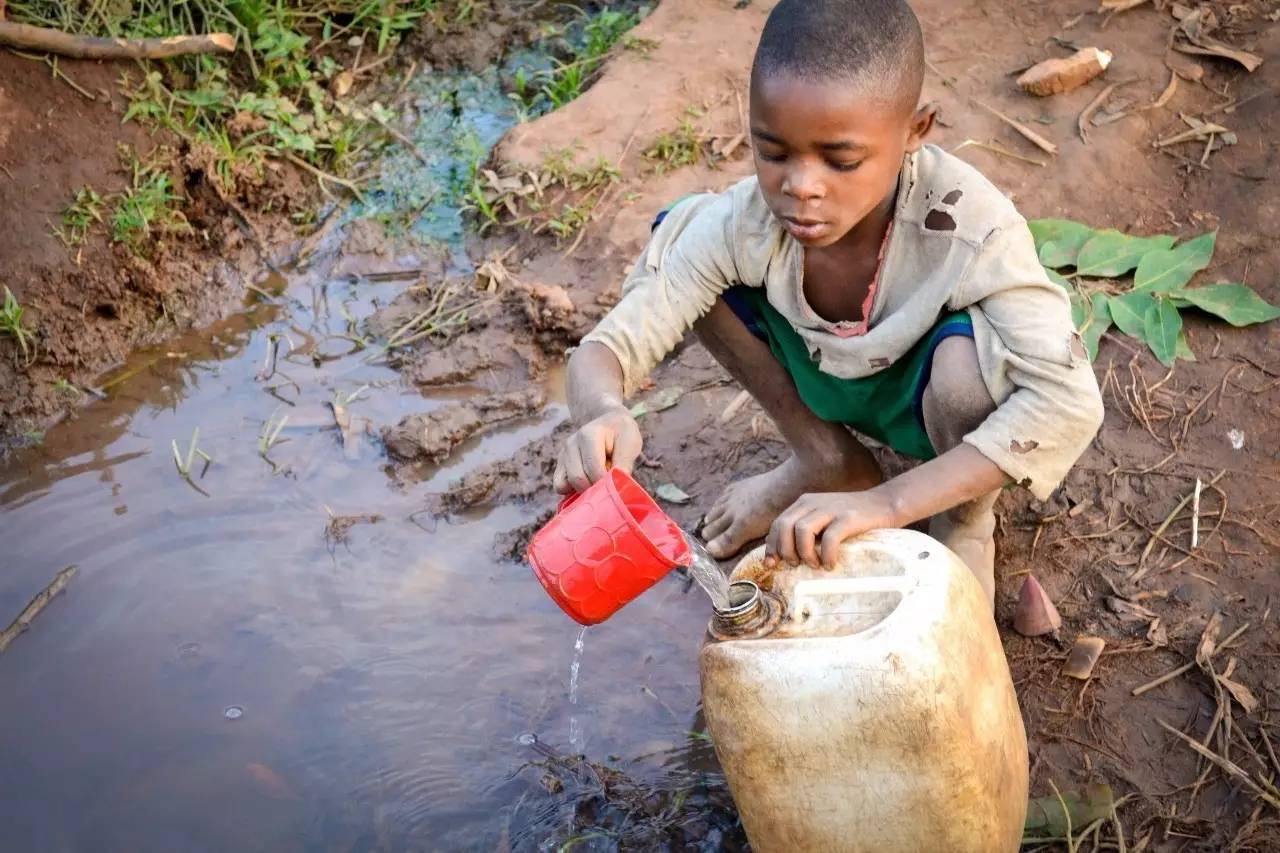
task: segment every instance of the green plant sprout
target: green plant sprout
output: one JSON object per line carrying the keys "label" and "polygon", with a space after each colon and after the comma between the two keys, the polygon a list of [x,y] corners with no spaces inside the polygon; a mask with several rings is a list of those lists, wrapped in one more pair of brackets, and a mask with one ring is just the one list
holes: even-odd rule
{"label": "green plant sprout", "polygon": [[4,289],[4,298],[3,305],[0,309],[0,333],[12,337],[18,345],[21,351],[24,363],[30,364],[34,357],[34,347],[33,334],[23,325],[23,318],[24,310],[7,286]]}
{"label": "green plant sprout", "polygon": [[83,243],[89,229],[94,222],[102,223],[103,198],[90,187],[86,186],[77,191],[71,204],[61,212],[61,227],[53,227],[53,233],[68,247],[77,246]]}
{"label": "green plant sprout", "polygon": [[197,455],[205,462],[198,476],[202,479],[213,461],[211,457],[198,446],[199,434],[199,429],[197,425],[193,430],[186,454],[182,454],[177,443],[176,439],[171,440],[171,445],[176,468],[181,477],[190,485],[200,493],[208,496],[207,492],[198,486],[194,481],[191,474],[193,463]]}
{"label": "green plant sprout", "polygon": [[270,450],[276,445],[285,441],[279,438],[281,432],[289,421],[288,415],[280,416],[278,412],[272,414],[264,424],[259,435],[258,450],[259,454],[275,471],[277,466],[269,457]]}

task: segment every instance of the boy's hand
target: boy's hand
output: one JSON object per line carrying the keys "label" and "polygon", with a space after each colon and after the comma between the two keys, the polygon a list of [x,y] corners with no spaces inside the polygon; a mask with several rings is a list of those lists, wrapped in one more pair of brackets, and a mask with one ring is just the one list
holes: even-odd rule
{"label": "boy's hand", "polygon": [[803,495],[775,520],[766,538],[766,565],[776,566],[782,563],[794,565],[802,562],[815,567],[834,568],[838,561],[841,544],[848,539],[870,530],[900,526],[893,504],[887,492],[877,488],[864,491],[845,493],[815,493]]}
{"label": "boy's hand", "polygon": [[583,491],[591,484],[604,477],[610,467],[617,467],[630,474],[642,448],[642,436],[636,420],[625,407],[619,406],[606,411],[581,427],[569,437],[557,463],[554,475],[555,491],[565,494]]}

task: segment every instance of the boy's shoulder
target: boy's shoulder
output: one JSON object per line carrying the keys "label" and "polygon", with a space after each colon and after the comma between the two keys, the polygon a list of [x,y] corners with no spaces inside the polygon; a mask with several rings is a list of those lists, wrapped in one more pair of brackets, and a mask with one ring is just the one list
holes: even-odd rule
{"label": "boy's shoulder", "polygon": [[979,171],[968,163],[934,145],[925,145],[907,160],[904,168],[896,217],[899,223],[912,223],[924,232],[952,237],[975,246],[981,245],[997,230],[1024,225],[1025,221],[1009,198]]}

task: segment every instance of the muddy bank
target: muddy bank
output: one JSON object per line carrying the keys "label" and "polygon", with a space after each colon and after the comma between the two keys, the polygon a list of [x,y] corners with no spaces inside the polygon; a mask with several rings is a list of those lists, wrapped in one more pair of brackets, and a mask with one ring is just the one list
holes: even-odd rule
{"label": "muddy bank", "polygon": [[[176,140],[163,134],[152,138],[135,123],[121,124],[127,102],[118,89],[121,75],[137,70],[130,64],[62,60],[58,67],[95,98],[91,101],[50,72],[46,65],[5,52],[0,54],[0,285],[8,286],[24,310],[23,321],[31,336],[31,353],[26,357],[11,336],[0,337],[0,442],[27,434],[36,439],[46,423],[82,405],[102,368],[122,361],[133,348],[219,317],[245,293],[243,282],[261,274],[260,240],[278,239],[288,215],[311,199],[300,181],[282,174],[258,200],[258,207],[273,206],[276,214],[246,222],[215,194],[205,180],[206,164],[178,149]],[[57,235],[63,211],[81,189],[88,186],[104,198],[131,185],[130,159],[134,150],[141,158],[159,157],[182,199],[186,230],[166,236],[146,256],[112,242],[101,225],[88,231],[81,244],[69,245]]]}

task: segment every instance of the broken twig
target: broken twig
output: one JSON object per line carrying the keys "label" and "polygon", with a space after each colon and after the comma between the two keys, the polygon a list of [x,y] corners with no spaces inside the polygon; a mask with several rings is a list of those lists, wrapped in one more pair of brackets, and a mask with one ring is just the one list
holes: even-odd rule
{"label": "broken twig", "polygon": [[4,652],[14,639],[27,630],[34,618],[63,590],[78,571],[77,566],[71,565],[61,570],[48,585],[32,599],[17,618],[0,634],[0,653]]}
{"label": "broken twig", "polygon": [[236,41],[233,35],[226,33],[217,33],[142,39],[130,39],[76,35],[57,30],[0,20],[0,45],[48,52],[79,59],[161,59],[184,55],[234,52]]}
{"label": "broken twig", "polygon": [[1056,156],[1059,150],[1057,146],[1025,125],[1006,115],[981,101],[974,99],[973,102],[1012,128],[1028,140],[1052,156]]}

